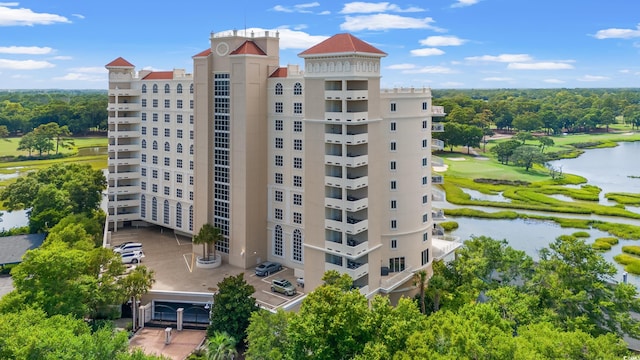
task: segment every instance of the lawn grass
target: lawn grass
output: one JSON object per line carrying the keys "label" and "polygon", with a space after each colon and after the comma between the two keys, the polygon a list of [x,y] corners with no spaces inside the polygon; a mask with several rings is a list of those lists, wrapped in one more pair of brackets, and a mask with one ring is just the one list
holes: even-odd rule
{"label": "lawn grass", "polygon": [[[79,148],[94,147],[106,147],[108,143],[107,136],[103,137],[77,137],[72,140],[74,144],[69,148],[60,148],[58,152],[65,154],[76,153]],[[18,150],[17,149],[20,139],[19,137],[13,137],[0,140],[0,156],[6,157],[15,156],[13,157],[22,156],[28,156],[28,151]],[[32,155],[37,156],[37,153],[32,153]]]}
{"label": "lawn grass", "polygon": [[604,251],[610,250],[612,246],[618,244],[619,240],[615,237],[600,237],[602,238],[597,238],[595,241],[592,245],[593,248],[597,250]]}

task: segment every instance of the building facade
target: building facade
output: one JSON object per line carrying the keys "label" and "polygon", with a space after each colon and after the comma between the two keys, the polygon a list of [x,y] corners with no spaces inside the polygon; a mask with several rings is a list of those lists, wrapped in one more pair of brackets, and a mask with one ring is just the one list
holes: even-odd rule
{"label": "building facade", "polygon": [[433,239],[439,212],[431,207],[433,184],[443,181],[441,176],[432,173],[431,148],[441,146],[430,134],[443,128],[431,118],[445,115],[441,107],[432,107],[430,89],[380,89],[381,60],[387,54],[350,34],[338,34],[300,53],[305,70],[295,65],[279,66],[279,33],[245,35],[235,31],[210,35],[211,47],[193,57],[194,75],[178,70],[167,72],[135,72],[133,65],[120,57],[107,65],[109,73],[109,223],[113,230],[140,220],[192,235],[206,222],[221,229],[225,240],[216,244],[226,263],[247,269],[265,260],[279,261],[305,278],[306,289],[318,287],[326,270],[349,274],[363,294],[402,293],[411,287],[414,272],[429,269],[434,256],[441,257],[450,245]]}

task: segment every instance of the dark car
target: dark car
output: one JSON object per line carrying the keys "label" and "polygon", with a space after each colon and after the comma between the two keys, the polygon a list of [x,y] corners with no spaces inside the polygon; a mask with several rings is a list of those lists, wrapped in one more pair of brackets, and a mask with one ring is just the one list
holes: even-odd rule
{"label": "dark car", "polygon": [[267,276],[271,274],[279,271],[283,268],[281,264],[276,262],[266,261],[257,266],[255,270],[255,274],[258,276]]}

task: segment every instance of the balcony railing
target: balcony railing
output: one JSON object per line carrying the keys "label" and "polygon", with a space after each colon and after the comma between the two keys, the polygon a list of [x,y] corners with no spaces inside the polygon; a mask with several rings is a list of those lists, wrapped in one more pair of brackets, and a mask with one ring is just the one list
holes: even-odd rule
{"label": "balcony railing", "polygon": [[366,263],[362,264],[358,264],[354,267],[349,266],[345,267],[331,263],[325,263],[325,270],[335,270],[342,274],[348,274],[354,281],[368,274],[369,264]]}
{"label": "balcony railing", "polygon": [[348,211],[355,212],[364,209],[368,207],[368,198],[357,199],[348,197],[346,202],[345,209]]}
{"label": "balcony railing", "polygon": [[348,90],[344,91],[345,100],[363,100],[367,99],[368,95],[368,90]]}
{"label": "balcony railing", "polygon": [[437,210],[432,210],[432,219],[435,221],[442,221],[446,220],[444,210],[439,209]]}
{"label": "balcony railing", "polygon": [[344,114],[343,114],[346,121],[349,122],[360,122],[365,121],[367,120],[368,112],[364,111],[365,112],[348,112]]}
{"label": "balcony railing", "polygon": [[432,132],[444,132],[444,124],[440,123],[433,123],[431,127]]}
{"label": "balcony railing", "polygon": [[346,159],[345,160],[345,165],[348,167],[356,167],[363,166],[368,164],[368,155],[364,154],[366,155],[347,155]]}
{"label": "balcony railing", "polygon": [[141,91],[138,89],[111,89],[107,92],[109,96],[137,96],[141,95]]}
{"label": "balcony railing", "polygon": [[140,186],[135,185],[137,186],[120,186],[113,188],[108,188],[108,191],[107,191],[109,195],[117,195],[124,194],[139,193],[140,191]]}
{"label": "balcony railing", "polygon": [[435,156],[431,156],[431,162],[432,166],[437,166],[441,167],[444,166],[444,161],[442,158]]}
{"label": "balcony railing", "polygon": [[444,184],[444,177],[441,175],[433,175],[431,176],[432,182],[432,184]]}
{"label": "balcony railing", "polygon": [[437,139],[432,139],[432,149],[440,151],[443,150],[445,145],[444,141]]}
{"label": "balcony railing", "polygon": [[384,291],[389,291],[398,286],[404,283],[413,277],[414,275],[412,271],[412,267],[408,267],[401,271],[396,273],[392,273],[386,278],[381,279],[380,284],[381,289],[386,290]]}
{"label": "balcony railing", "polygon": [[432,116],[445,116],[446,114],[443,106],[432,106]]}
{"label": "balcony railing", "polygon": [[345,139],[345,143],[348,145],[355,145],[364,144],[368,142],[368,133],[364,133],[360,134],[352,134],[346,135]]}
{"label": "balcony railing", "polygon": [[116,201],[110,202],[112,201],[108,202],[108,207],[111,208],[117,207],[118,208],[139,206],[141,201],[137,200],[121,200],[121,201],[114,202]]}
{"label": "balcony railing", "polygon": [[138,151],[141,149],[140,145],[135,145],[129,144],[131,145],[109,145],[108,150],[110,152],[133,152]]}
{"label": "balcony railing", "polygon": [[444,258],[448,255],[452,253],[458,248],[462,246],[462,243],[460,237],[447,235],[442,236],[434,236],[432,240],[433,249],[433,253],[434,259],[439,260]]}

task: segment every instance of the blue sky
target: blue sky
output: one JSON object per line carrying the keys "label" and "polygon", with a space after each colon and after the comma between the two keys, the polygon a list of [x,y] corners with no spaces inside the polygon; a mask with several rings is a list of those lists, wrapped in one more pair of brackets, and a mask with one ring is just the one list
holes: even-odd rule
{"label": "blue sky", "polygon": [[62,88],[67,89],[105,89],[107,85],[105,64],[122,55],[139,69],[170,70],[177,67],[192,71],[192,56],[208,47],[210,33],[236,29],[280,30],[281,65],[304,63],[296,54],[334,34],[349,32],[388,53],[382,64],[383,87],[480,88],[553,88],[640,87],[640,0],[440,0],[368,2],[258,0],[212,1],[141,1],[47,0],[8,2],[0,1],[0,89]]}

